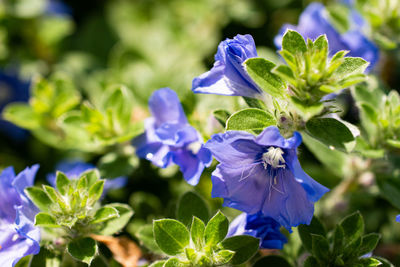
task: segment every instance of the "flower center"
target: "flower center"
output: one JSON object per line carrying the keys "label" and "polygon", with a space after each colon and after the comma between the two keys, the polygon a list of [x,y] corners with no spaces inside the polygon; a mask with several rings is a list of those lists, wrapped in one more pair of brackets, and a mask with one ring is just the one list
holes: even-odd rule
{"label": "flower center", "polygon": [[262,157],[263,165],[265,169],[269,166],[268,165],[272,166],[274,168],[285,168],[285,161],[283,157],[284,152],[283,151],[281,148],[277,147],[271,147],[273,146],[269,147],[267,152],[263,153]]}
{"label": "flower center", "polygon": [[198,141],[194,141],[196,142],[193,142],[188,145],[187,144],[187,149],[190,150],[195,156],[198,153],[202,146],[202,143]]}

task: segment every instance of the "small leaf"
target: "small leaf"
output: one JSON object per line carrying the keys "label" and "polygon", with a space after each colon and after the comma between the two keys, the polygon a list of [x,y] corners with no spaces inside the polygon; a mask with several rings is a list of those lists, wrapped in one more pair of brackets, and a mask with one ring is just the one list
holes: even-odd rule
{"label": "small leaf", "polygon": [[248,106],[251,108],[266,109],[265,103],[262,101],[258,99],[249,97],[243,97],[243,98]]}
{"label": "small leaf", "polygon": [[70,181],[67,176],[63,173],[59,171],[57,171],[56,176],[56,187],[59,192],[63,195],[66,195],[67,193],[67,189],[70,183]]}
{"label": "small leaf", "polygon": [[304,267],[323,267],[325,266],[321,266],[318,262],[317,259],[313,256],[309,256],[304,263]]}
{"label": "small leaf", "polygon": [[68,244],[67,249],[68,252],[72,257],[89,265],[96,255],[98,250],[97,244],[95,240],[91,238],[87,237],[84,238],[76,239],[72,241]]}
{"label": "small leaf", "polygon": [[307,51],[307,47],[303,37],[298,33],[295,31],[291,30],[287,30],[287,31],[284,35],[282,41],[282,50],[286,50],[294,55],[298,53],[304,53]]}
{"label": "small leaf", "polygon": [[194,216],[193,219],[190,230],[191,238],[196,248],[196,249],[200,250],[203,247],[204,241],[205,224],[198,218]]}
{"label": "small leaf", "polygon": [[151,251],[156,254],[164,254],[164,253],[159,247],[155,241],[154,239],[153,226],[151,225],[142,225],[136,232],[136,237],[140,240],[143,245]]}
{"label": "small leaf", "polygon": [[23,128],[32,130],[40,127],[40,117],[33,111],[32,107],[27,104],[17,103],[13,103],[6,106],[3,111],[3,118]]}
{"label": "small leaf", "polygon": [[304,247],[310,252],[312,251],[312,238],[311,234],[321,235],[322,237],[326,236],[326,232],[324,227],[317,217],[314,216],[310,224],[311,225],[305,225],[303,224],[298,226],[298,229],[301,240]]}
{"label": "small leaf", "polygon": [[243,263],[247,261],[256,254],[259,248],[260,240],[254,237],[246,235],[236,235],[238,236],[233,236],[226,239],[221,242],[221,247],[224,249],[234,251],[235,253],[230,263],[234,265],[238,265]]}
{"label": "small leaf", "polygon": [[158,261],[157,261],[153,263],[150,265],[148,266],[151,267],[163,267],[166,261],[162,260]]}
{"label": "small leaf", "polygon": [[177,219],[184,224],[188,226],[192,221],[194,215],[203,221],[207,222],[209,218],[209,212],[208,207],[206,203],[197,193],[192,192],[188,192],[183,195],[179,201],[177,209]]}
{"label": "small leaf", "polygon": [[285,97],[286,93],[286,88],[285,84],[280,77],[270,71],[275,67],[275,64],[265,59],[261,58],[249,58],[243,63],[247,72],[254,82],[261,88],[270,95],[274,97],[281,98]]}
{"label": "small leaf", "polygon": [[117,203],[113,203],[106,206],[111,207],[117,210],[119,215],[118,217],[115,217],[103,223],[103,227],[101,229],[98,234],[103,235],[112,235],[117,232],[122,230],[129,221],[131,217],[132,217],[134,213],[132,209],[129,205],[125,204]]}
{"label": "small leaf", "polygon": [[215,118],[221,125],[224,129],[226,126],[226,122],[228,118],[229,118],[231,114],[228,111],[220,109],[218,110],[213,111],[213,115]]}
{"label": "small leaf", "polygon": [[99,200],[103,192],[104,184],[104,180],[99,180],[92,185],[89,190],[89,199],[88,204],[91,205],[92,205]]}
{"label": "small leaf", "polygon": [[232,258],[234,256],[235,252],[230,250],[221,250],[214,254],[214,261],[216,265],[220,265],[228,263]]}
{"label": "small leaf", "polygon": [[97,210],[94,216],[92,221],[90,221],[90,224],[95,224],[107,221],[114,218],[119,217],[119,215],[118,210],[113,207],[109,206],[105,206]]}
{"label": "small leaf", "polygon": [[362,238],[362,243],[358,253],[359,256],[363,256],[363,255],[368,253],[374,250],[378,243],[381,237],[379,234],[373,233],[369,233],[371,234],[364,235]]}
{"label": "small leaf", "polygon": [[181,267],[190,266],[189,264],[185,264],[181,262],[178,258],[174,257],[173,257],[169,259],[164,263],[163,267]]}
{"label": "small leaf", "polygon": [[354,137],[352,133],[346,125],[339,121],[333,118],[313,118],[306,122],[306,129],[309,134],[316,139],[320,141],[326,145],[330,147],[340,149],[338,150],[347,151],[346,146],[349,142],[354,141]]}
{"label": "small leaf", "polygon": [[342,78],[355,74],[360,74],[364,72],[367,67],[368,67],[369,63],[363,59],[359,57],[345,57],[343,63],[337,68],[333,74],[336,78]]}
{"label": "small leaf", "polygon": [[228,119],[227,124],[226,130],[240,130],[252,132],[256,133],[260,133],[265,128],[272,125],[276,125],[276,121],[273,115],[266,111],[254,108],[248,108],[239,111],[235,113]]}
{"label": "small leaf", "polygon": [[49,211],[50,207],[53,203],[46,193],[41,189],[36,187],[29,187],[25,189],[25,192],[32,201],[40,210],[45,211]]}
{"label": "small leaf", "polygon": [[313,234],[311,234],[312,242],[312,253],[316,258],[321,260],[322,261],[328,261],[330,257],[330,251],[329,244],[327,240],[324,236]]}
{"label": "small leaf", "polygon": [[183,224],[178,221],[171,219],[162,219],[160,220],[155,220],[153,223],[153,228],[155,240],[160,249],[164,251],[167,255],[176,255],[183,252],[184,248],[189,244],[190,235],[187,229]]}
{"label": "small leaf", "polygon": [[360,237],[364,232],[364,222],[362,216],[360,212],[356,212],[346,217],[342,220],[340,224],[344,231],[346,243],[350,243],[354,241]]}
{"label": "small leaf", "polygon": [[363,258],[358,261],[362,264],[363,267],[371,267],[382,266],[382,263],[377,259],[371,257],[369,258]]}
{"label": "small leaf", "polygon": [[35,217],[35,225],[37,226],[44,227],[57,228],[61,226],[57,224],[57,222],[56,218],[49,214],[44,212],[39,212]]}
{"label": "small leaf", "polygon": [[283,65],[279,65],[279,66],[274,68],[272,71],[274,73],[280,77],[281,77],[281,79],[285,80],[291,84],[295,87],[297,87],[297,81],[295,76],[292,70],[289,66]]}
{"label": "small leaf", "polygon": [[292,267],[288,261],[284,258],[282,256],[274,255],[269,255],[258,260],[253,266],[254,267],[263,267],[270,266],[288,267]]}
{"label": "small leaf", "polygon": [[229,222],[225,215],[218,211],[216,215],[212,218],[210,220],[207,225],[205,229],[205,239],[206,245],[213,246],[217,244],[223,240],[226,236],[228,231],[229,226]]}
{"label": "small leaf", "polygon": [[337,225],[334,232],[333,239],[333,253],[336,255],[338,255],[342,253],[344,244],[344,232],[343,228],[339,225]]}

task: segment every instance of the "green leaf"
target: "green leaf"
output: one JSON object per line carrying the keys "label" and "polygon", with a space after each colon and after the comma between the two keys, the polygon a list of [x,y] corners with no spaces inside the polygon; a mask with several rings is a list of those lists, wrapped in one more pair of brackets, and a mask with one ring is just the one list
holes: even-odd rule
{"label": "green leaf", "polygon": [[37,187],[29,187],[25,189],[25,192],[27,195],[38,208],[42,211],[49,211],[51,205],[52,207],[53,203],[46,193],[41,189]]}
{"label": "green leaf", "polygon": [[254,108],[248,108],[239,111],[233,114],[227,121],[227,125],[226,130],[239,130],[248,131],[254,133],[259,133],[265,128],[272,125],[276,125],[276,121],[273,115],[266,111]]}
{"label": "green leaf", "polygon": [[258,99],[254,98],[247,97],[243,97],[243,98],[248,106],[251,108],[266,109],[266,106],[264,102]]}
{"label": "green leaf", "polygon": [[288,66],[284,65],[280,65],[276,67],[271,71],[274,73],[280,77],[281,77],[281,79],[286,81],[293,85],[293,86],[297,87],[297,81],[292,69]]}
{"label": "green leaf", "polygon": [[364,222],[361,213],[357,211],[357,212],[354,213],[344,218],[340,223],[340,224],[343,229],[345,236],[345,243],[350,243],[361,237],[361,236],[364,232]]}
{"label": "green leaf", "polygon": [[215,118],[221,125],[224,129],[226,126],[226,122],[228,118],[229,118],[231,114],[228,111],[220,109],[218,110],[213,111],[213,115]]}
{"label": "green leaf", "polygon": [[333,238],[333,253],[336,255],[338,255],[342,253],[344,244],[344,232],[343,228],[339,225],[337,225],[334,231]]}
{"label": "green leaf", "polygon": [[317,217],[314,216],[310,224],[311,225],[305,225],[303,224],[298,226],[298,231],[303,245],[310,253],[312,250],[312,234],[320,235],[324,237],[326,236],[326,232],[324,227]]}
{"label": "green leaf", "polygon": [[148,266],[151,267],[163,267],[166,261],[162,260],[161,261],[157,261],[153,263],[150,265]]}
{"label": "green leaf", "polygon": [[162,219],[153,221],[153,228],[155,240],[157,244],[166,254],[171,255],[176,255],[183,252],[184,248],[189,244],[190,237],[189,232],[185,226],[181,222],[171,219]]}
{"label": "green leaf", "polygon": [[333,74],[338,80],[338,78],[342,78],[355,74],[360,74],[364,72],[367,67],[368,67],[369,63],[363,59],[359,57],[345,57],[343,60],[342,64],[337,68]]}
{"label": "green leaf", "polygon": [[[33,256],[30,262],[27,266],[32,267],[60,267],[61,265],[61,261],[59,255],[58,255],[47,249],[45,247],[41,247],[39,253]],[[18,266],[17,264],[16,267]]]}
{"label": "green leaf", "polygon": [[284,258],[282,256],[274,255],[269,255],[258,260],[253,266],[254,267],[265,267],[267,266],[292,267],[288,261]]}
{"label": "green leaf", "polygon": [[136,233],[136,237],[140,240],[143,245],[151,251],[156,254],[164,254],[164,253],[159,247],[155,241],[154,236],[153,230],[153,226],[151,225],[144,225],[140,227]]}
{"label": "green leaf", "polygon": [[68,186],[70,185],[70,181],[67,176],[63,173],[59,171],[57,171],[56,176],[56,187],[59,192],[63,195],[66,195],[67,193]]}
{"label": "green leaf", "polygon": [[306,127],[307,133],[316,139],[320,141],[329,147],[333,149],[338,149],[346,152],[346,148],[351,141],[354,141],[354,137],[352,133],[346,125],[339,121],[333,118],[313,118],[306,122]]}
{"label": "green leaf", "polygon": [[369,233],[371,234],[364,235],[362,238],[362,243],[358,253],[359,256],[362,256],[374,250],[378,243],[382,235],[374,233]]}
{"label": "green leaf", "polygon": [[381,262],[381,265],[378,266],[382,267],[395,267],[391,262],[384,258],[376,256],[375,256],[372,258],[379,260],[377,261]]}
{"label": "green leaf", "polygon": [[104,184],[104,180],[99,180],[92,185],[89,190],[89,199],[88,204],[91,205],[92,205],[99,200],[103,192]]}
{"label": "green leaf", "polygon": [[330,250],[328,241],[324,236],[313,234],[311,234],[312,242],[312,253],[316,258],[321,260],[322,261],[328,261],[330,257]]}
{"label": "green leaf", "polygon": [[97,210],[94,216],[92,221],[90,221],[90,224],[95,224],[107,221],[116,217],[120,217],[119,216],[118,210],[113,207],[109,206],[104,206]]}
{"label": "green leaf", "polygon": [[184,224],[188,226],[192,221],[194,215],[203,221],[203,222],[207,222],[209,218],[209,212],[208,207],[204,199],[200,197],[197,193],[193,192],[187,192],[180,198],[177,209],[177,219]]}
{"label": "green leaf", "polygon": [[225,215],[220,212],[222,211],[218,211],[216,215],[212,218],[210,220],[207,225],[205,229],[205,239],[206,245],[210,246],[211,247],[217,244],[223,240],[226,236],[228,231],[229,226],[229,222]]}
{"label": "green leaf", "polygon": [[232,264],[237,265],[241,264],[247,261],[256,254],[259,248],[260,240],[254,237],[246,235],[239,235],[237,236],[233,236],[226,239],[221,242],[221,247],[226,250],[230,250],[235,252],[235,253],[231,261]]}
{"label": "green leaf", "polygon": [[67,251],[72,257],[89,265],[92,261],[96,255],[98,250],[97,244],[95,240],[89,237],[86,237],[82,238],[73,240],[69,243],[67,247]]}
{"label": "green leaf", "polygon": [[371,257],[369,258],[363,258],[358,261],[362,264],[363,267],[371,267],[382,266],[382,263],[377,259]]}
{"label": "green leaf", "polygon": [[117,203],[113,203],[108,205],[107,206],[107,207],[111,207],[117,210],[117,211],[119,215],[120,216],[112,218],[103,223],[103,226],[100,231],[99,234],[104,235],[112,235],[117,232],[122,230],[129,221],[131,217],[132,217],[134,213],[132,209],[129,205],[125,204]]}
{"label": "green leaf", "polygon": [[3,111],[3,118],[21,127],[26,129],[33,130],[39,127],[40,127],[40,117],[36,115],[33,111],[32,107],[26,104],[18,103],[14,103],[7,105]]}
{"label": "green leaf", "polygon": [[307,104],[294,97],[291,97],[290,99],[297,111],[301,116],[304,120],[308,120],[313,117],[319,114],[323,111],[324,107],[323,103],[319,102],[312,104]]}
{"label": "green leaf", "polygon": [[275,67],[275,64],[265,59],[261,58],[249,58],[243,63],[247,72],[254,82],[261,88],[270,95],[277,98],[284,98],[286,94],[286,88],[285,84],[280,77],[270,71]]}
{"label": "green leaf", "polygon": [[44,212],[39,212],[35,217],[35,225],[38,226],[43,227],[58,228],[61,226],[57,224],[57,222],[56,218],[49,214]]}
{"label": "green leaf", "polygon": [[379,180],[378,181],[378,186],[380,190],[380,195],[387,200],[395,207],[400,210],[400,180],[398,179],[394,179],[390,178],[383,181]]}
{"label": "green leaf", "polygon": [[196,249],[200,250],[203,247],[204,243],[204,239],[205,225],[203,221],[198,218],[194,216],[192,222],[190,232],[191,238],[196,248]]}
{"label": "green leaf", "polygon": [[169,259],[164,263],[163,267],[181,267],[190,266],[189,264],[185,264],[181,262],[178,258],[174,257],[173,257]]}
{"label": "green leaf", "polygon": [[221,250],[216,253],[215,253],[213,258],[216,265],[220,265],[228,263],[232,258],[234,256],[235,252],[230,250]]}
{"label": "green leaf", "polygon": [[303,37],[298,33],[295,31],[291,30],[287,30],[287,31],[284,35],[282,41],[282,50],[286,50],[294,55],[298,54],[299,53],[304,53],[307,51],[307,47]]}

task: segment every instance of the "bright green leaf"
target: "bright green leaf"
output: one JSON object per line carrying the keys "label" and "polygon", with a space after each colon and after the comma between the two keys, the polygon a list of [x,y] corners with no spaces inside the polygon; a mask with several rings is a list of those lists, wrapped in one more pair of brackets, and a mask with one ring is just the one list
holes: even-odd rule
{"label": "bright green leaf", "polygon": [[202,220],[202,221],[207,222],[209,218],[209,212],[207,204],[197,193],[192,192],[188,192],[183,195],[179,201],[177,209],[177,219],[181,222],[186,225],[190,225],[192,221],[193,216],[195,216]]}
{"label": "bright green leaf", "polygon": [[238,236],[233,236],[226,239],[221,242],[221,247],[227,250],[234,251],[235,253],[231,261],[232,264],[237,265],[241,264],[247,261],[256,254],[259,248],[260,240],[254,237],[246,235],[236,235]]}
{"label": "bright green leaf", "polygon": [[276,125],[276,121],[273,115],[266,111],[254,108],[248,108],[239,111],[235,113],[228,119],[227,124],[226,130],[241,130],[250,132],[259,133],[265,128],[272,125]]}
{"label": "bright green leaf", "polygon": [[70,255],[74,258],[85,263],[90,264],[96,255],[98,250],[97,244],[95,240],[89,237],[83,237],[85,238],[76,239],[71,241],[67,246],[67,250]]}
{"label": "bright green leaf", "polygon": [[189,244],[190,237],[189,232],[185,226],[181,222],[171,219],[163,219],[159,220],[154,220],[153,225],[154,236],[157,244],[166,254],[171,255],[176,255],[183,252],[184,248]]}
{"label": "bright green leaf", "polygon": [[204,233],[206,245],[213,246],[217,244],[223,240],[226,236],[228,231],[229,223],[229,222],[225,215],[218,211],[216,215],[210,219],[205,229],[205,235]]}

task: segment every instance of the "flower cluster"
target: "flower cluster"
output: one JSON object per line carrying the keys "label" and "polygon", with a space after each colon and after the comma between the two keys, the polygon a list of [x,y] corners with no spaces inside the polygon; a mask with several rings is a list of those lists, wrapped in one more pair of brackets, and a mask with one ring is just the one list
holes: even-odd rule
{"label": "flower cluster", "polygon": [[165,168],[174,163],[179,166],[186,181],[192,185],[196,185],[199,181],[201,174],[206,166],[210,166],[212,159],[210,152],[203,147],[203,142],[200,135],[188,122],[182,107],[175,92],[168,88],[164,88],[154,92],[149,101],[149,107],[153,117],[149,118],[145,121],[145,126],[146,132],[134,140],[133,143],[137,148],[136,152],[139,157],[147,159],[157,166]]}
{"label": "flower cluster", "polygon": [[13,266],[22,258],[28,255],[39,253],[40,229],[34,226],[34,219],[38,210],[35,206],[24,193],[25,188],[33,185],[34,178],[39,166],[35,165],[25,169],[17,175],[15,175],[13,168],[9,167],[3,170],[0,175],[0,229],[1,233],[0,242],[0,262],[4,267]]}

